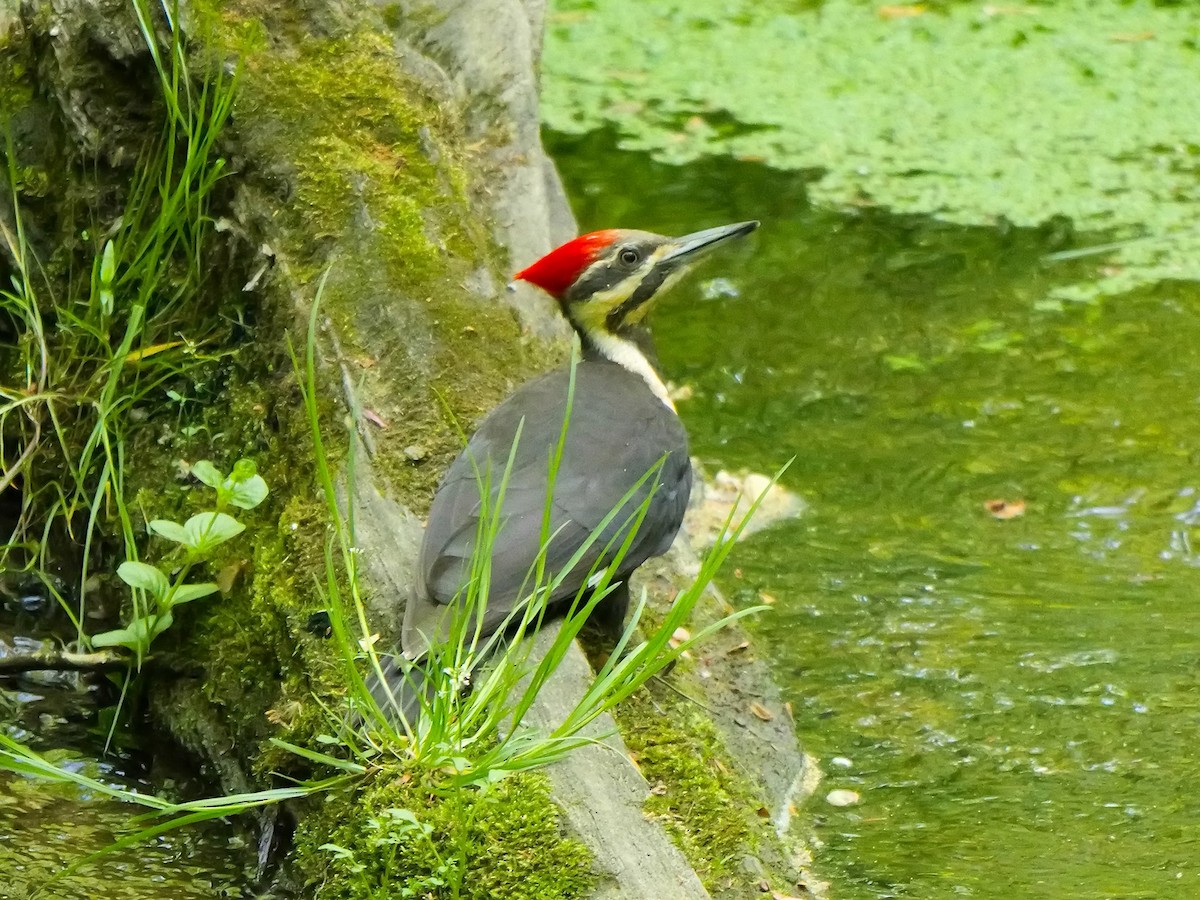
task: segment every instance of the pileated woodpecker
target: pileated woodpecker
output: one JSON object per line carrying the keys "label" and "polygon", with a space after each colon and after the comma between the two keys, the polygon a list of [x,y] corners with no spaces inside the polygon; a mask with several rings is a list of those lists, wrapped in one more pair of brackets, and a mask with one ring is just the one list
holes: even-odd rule
{"label": "pileated woodpecker", "polygon": [[[676,239],[634,230],[606,230],[585,234],[561,246],[515,275],[554,296],[581,341],[582,357],[575,367],[573,401],[567,409],[571,368],[562,368],[524,385],[487,415],[440,483],[430,510],[419,557],[414,590],[406,605],[401,642],[405,658],[416,662],[447,633],[449,620],[469,578],[484,509],[499,515],[500,529],[493,548],[482,631],[488,635],[500,627],[529,588],[529,573],[542,545],[544,520],[549,509],[546,573],[558,574],[648,471],[658,467],[655,478],[645,479],[558,586],[550,605],[574,598],[591,575],[610,564],[630,525],[629,515],[649,499],[646,513],[609,583],[618,585],[592,612],[608,630],[619,631],[628,608],[628,576],[647,559],[666,552],[679,529],[689,497],[692,476],[686,433],[655,364],[645,318],[652,302],[711,250],[756,229],[757,221],[706,229]],[[550,453],[560,440],[565,416],[569,420],[550,505],[546,504]],[[414,709],[411,673],[406,699],[398,701],[411,722]],[[481,503],[481,473],[490,472],[489,503]],[[403,666],[391,664],[388,681],[395,684]],[[501,498],[501,481],[507,465],[508,473]]]}

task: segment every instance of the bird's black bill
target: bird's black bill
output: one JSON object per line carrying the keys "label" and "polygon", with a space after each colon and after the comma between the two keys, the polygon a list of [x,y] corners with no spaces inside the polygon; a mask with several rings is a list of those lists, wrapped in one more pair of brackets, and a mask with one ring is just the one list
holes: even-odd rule
{"label": "bird's black bill", "polygon": [[728,241],[748,234],[756,229],[760,223],[756,220],[706,229],[675,239],[670,250],[658,262],[681,262],[695,258]]}

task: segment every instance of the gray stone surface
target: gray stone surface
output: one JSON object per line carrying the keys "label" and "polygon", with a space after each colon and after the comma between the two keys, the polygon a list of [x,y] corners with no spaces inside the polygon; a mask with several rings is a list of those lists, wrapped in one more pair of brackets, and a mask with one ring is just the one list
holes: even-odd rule
{"label": "gray stone surface", "polygon": [[[584,733],[599,743],[577,750],[548,770],[556,800],[561,804],[570,829],[592,850],[600,880],[594,895],[599,900],[651,900],[703,900],[709,896],[690,865],[658,825],[648,820],[641,811],[650,787],[634,766],[610,716],[598,717]],[[564,720],[593,681],[592,669],[576,643],[540,694],[525,723],[549,731]],[[535,655],[539,655],[553,642],[558,626],[554,623],[536,636]]]}
{"label": "gray stone surface", "polygon": [[[494,145],[489,154],[489,198],[495,239],[510,252],[510,275],[575,234],[575,224],[555,168],[543,150],[540,139],[538,67],[544,23],[545,3],[541,0],[437,0],[433,4],[439,14],[434,24],[424,32],[421,51],[435,58],[466,102],[466,117],[472,134]],[[549,297],[522,281],[506,294],[527,329],[543,337],[569,337],[569,332]]]}
{"label": "gray stone surface", "polygon": [[360,442],[357,446],[358,459],[354,487],[356,541],[367,551],[360,555],[364,582],[374,588],[365,599],[375,621],[389,631],[387,637],[398,641],[399,630],[390,631],[400,620],[396,613],[396,598],[407,598],[409,587],[412,583],[423,529],[421,521],[405,506],[382,493],[376,485],[365,450]]}

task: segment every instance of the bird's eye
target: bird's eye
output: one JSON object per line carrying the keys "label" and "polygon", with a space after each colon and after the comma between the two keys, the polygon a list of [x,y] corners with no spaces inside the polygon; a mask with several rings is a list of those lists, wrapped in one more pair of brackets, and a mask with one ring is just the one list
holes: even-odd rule
{"label": "bird's eye", "polygon": [[638,251],[632,248],[626,248],[621,250],[618,257],[621,263],[630,266],[636,265],[640,260],[640,255]]}

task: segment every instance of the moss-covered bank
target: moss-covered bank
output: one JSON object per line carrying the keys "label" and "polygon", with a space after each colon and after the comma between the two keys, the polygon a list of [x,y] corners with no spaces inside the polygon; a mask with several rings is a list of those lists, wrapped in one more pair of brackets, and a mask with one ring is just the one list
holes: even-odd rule
{"label": "moss-covered bank", "polygon": [[[458,424],[469,424],[554,351],[523,339],[514,315],[492,300],[504,274],[482,210],[470,201],[471,160],[453,98],[401,71],[391,34],[363,8],[330,4],[316,14],[288,4],[235,3],[188,8],[194,87],[214,66],[238,69],[233,119],[221,146],[227,173],[213,197],[203,239],[203,305],[189,308],[180,323],[184,344],[157,349],[158,360],[179,356],[178,376],[167,378],[137,403],[125,434],[129,493],[139,519],[185,517],[209,499],[188,473],[189,462],[206,457],[227,468],[236,458],[253,458],[272,490],[268,502],[243,518],[249,530],[208,567],[227,574],[225,594],[188,607],[155,645],[156,655],[192,678],[148,681],[154,716],[193,750],[212,760],[230,790],[268,784],[277,770],[309,775],[297,760],[267,742],[273,736],[312,746],[330,724],[315,697],[334,702],[343,690],[330,646],[305,631],[306,618],[321,606],[327,521],[316,490],[311,442],[287,345],[302,342],[317,277],[329,271],[320,348],[323,416],[333,452],[344,453],[344,409],[357,402],[371,413],[373,465],[395,495],[420,511],[457,442]],[[14,134],[23,223],[35,240],[30,250],[46,263],[46,296],[66,294],[94,249],[77,227],[81,210],[100,234],[120,213],[124,191],[145,161],[163,113],[158,98],[143,91],[157,80],[127,2],[34,11],[11,32],[3,50],[6,120]],[[537,896],[576,897],[591,883],[586,850],[560,834],[557,811],[538,779],[523,779],[485,796],[455,798],[501,842],[468,855],[466,878],[496,895],[514,896],[541,878]],[[400,799],[387,787],[402,776],[382,773],[356,794],[330,795],[300,835],[292,861],[297,884],[320,887],[323,896],[383,896],[385,885],[366,891],[322,845],[321,833],[338,830],[347,849]],[[93,92],[109,100],[103,130],[72,105]],[[409,859],[402,874],[417,883],[438,877],[433,857]],[[404,798],[436,827],[449,815],[432,796]],[[140,553],[153,561],[167,549],[141,535]],[[56,57],[42,56],[53,33],[67,49]]]}
{"label": "moss-covered bank", "polygon": [[297,834],[297,853],[301,858],[326,861],[313,896],[318,900],[363,900],[399,896],[453,896],[481,900],[517,896],[526,900],[568,900],[586,896],[594,879],[589,851],[575,840],[563,839],[544,776],[515,775],[484,791],[464,791],[439,798],[407,780],[405,773],[397,772],[390,777],[381,775],[356,799],[368,813],[348,819],[341,799],[329,798],[306,815]]}

